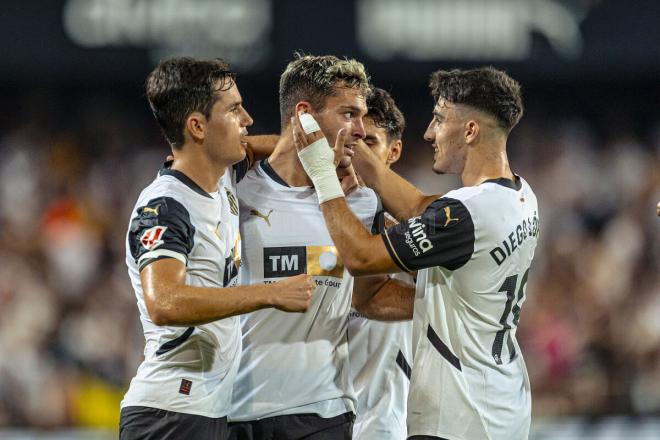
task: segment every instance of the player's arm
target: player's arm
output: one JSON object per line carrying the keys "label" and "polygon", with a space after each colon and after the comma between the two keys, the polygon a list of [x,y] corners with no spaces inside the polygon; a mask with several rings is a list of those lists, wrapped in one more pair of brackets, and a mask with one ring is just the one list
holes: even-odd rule
{"label": "player's arm", "polygon": [[305,311],[309,305],[314,283],[311,276],[300,275],[275,283],[222,288],[198,287],[185,284],[186,270],[185,264],[176,258],[164,258],[147,265],[140,273],[145,303],[151,319],[156,325],[194,326],[268,307],[274,307],[284,311],[295,312]]}
{"label": "player's arm", "polygon": [[386,276],[370,276],[366,277],[356,277],[354,283],[352,302],[352,306],[359,312],[370,319],[385,321],[394,321],[411,319],[413,314],[414,296],[414,287],[409,284],[403,282]]}
{"label": "player's arm", "polygon": [[[171,197],[159,197],[151,200],[137,210],[132,220],[127,238],[130,252],[136,263],[140,274],[145,302],[150,316],[155,324],[191,326],[208,322],[266,307],[274,307],[287,311],[304,311],[308,307],[313,287],[312,278],[306,275],[291,278],[275,284],[222,288],[191,286],[186,284],[186,267],[189,254],[192,250],[196,231],[185,206]],[[218,273],[217,278],[222,281],[224,274]]]}
{"label": "player's arm", "polygon": [[292,119],[294,139],[302,165],[314,184],[327,228],[349,272],[354,275],[366,275],[416,270],[440,265],[453,271],[466,263],[473,255],[475,238],[473,222],[469,212],[461,201],[448,198],[440,198],[431,203],[421,215],[415,216],[392,227],[379,236],[372,236],[363,226],[347,205],[334,169],[343,143],[343,132],[338,133],[336,147],[331,149],[318,125],[311,116]]}
{"label": "player's arm", "polygon": [[342,257],[345,266],[350,273],[355,276],[400,272],[402,270],[391,258],[380,235],[373,235],[366,229],[347,204],[344,197],[340,197],[325,202],[320,205],[325,220],[326,226],[339,253]]}
{"label": "player's arm", "polygon": [[279,139],[279,135],[250,135],[246,137],[248,145],[248,150],[252,152],[253,157],[256,161],[267,157],[271,155]]}
{"label": "player's arm", "polygon": [[421,214],[432,202],[440,197],[439,195],[425,195],[419,189],[385,165],[366,144],[359,142],[355,146],[355,154],[352,160],[353,167],[366,185],[378,193],[386,210],[400,221]]}

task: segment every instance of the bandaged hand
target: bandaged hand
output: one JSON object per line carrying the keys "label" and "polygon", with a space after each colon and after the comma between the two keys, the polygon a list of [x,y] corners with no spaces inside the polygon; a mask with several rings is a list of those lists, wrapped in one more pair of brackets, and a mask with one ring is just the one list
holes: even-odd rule
{"label": "bandaged hand", "polygon": [[316,190],[320,203],[340,197],[345,197],[336,172],[336,168],[341,155],[337,153],[343,149],[345,129],[340,130],[337,136],[335,147],[331,148],[319,126],[311,114],[307,113],[301,113],[296,117],[292,117],[293,137],[301,164],[312,181]]}

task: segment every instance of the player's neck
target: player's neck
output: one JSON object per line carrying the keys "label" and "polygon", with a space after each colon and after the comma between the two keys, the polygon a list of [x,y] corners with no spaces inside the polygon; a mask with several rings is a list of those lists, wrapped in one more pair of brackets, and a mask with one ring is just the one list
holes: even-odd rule
{"label": "player's neck", "polygon": [[475,186],[480,184],[487,180],[502,178],[513,180],[514,176],[510,168],[506,151],[504,146],[499,147],[487,148],[474,147],[468,155],[465,166],[461,175],[461,180],[464,186]]}
{"label": "player's neck", "polygon": [[291,187],[299,187],[312,186],[311,182],[304,170],[299,160],[295,146],[293,142],[292,133],[289,128],[283,132],[278,141],[273,152],[268,159],[268,162],[276,173]]}
{"label": "player's neck", "polygon": [[227,165],[221,165],[214,163],[206,156],[199,154],[178,154],[174,153],[174,161],[171,168],[179,171],[183,173],[201,188],[209,194],[218,190],[218,183],[220,178],[225,172]]}

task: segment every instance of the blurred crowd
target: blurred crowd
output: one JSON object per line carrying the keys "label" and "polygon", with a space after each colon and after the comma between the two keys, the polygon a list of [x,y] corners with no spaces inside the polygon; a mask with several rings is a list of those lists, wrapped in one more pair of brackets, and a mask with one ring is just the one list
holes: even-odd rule
{"label": "blurred crowd", "polygon": [[[168,149],[143,109],[135,112],[136,100],[92,96],[69,105],[46,97],[24,99],[19,116],[1,119],[0,144],[0,427],[117,426],[119,402],[142,357],[143,339],[134,295],[126,272],[124,240],[130,212],[140,190],[152,180]],[[511,167],[531,184],[540,202],[541,233],[518,331],[533,388],[534,415],[660,414],[660,220],[654,211],[660,198],[660,118],[642,133],[630,130],[603,132],[577,113],[549,119],[532,108],[510,140]],[[438,178],[429,171],[432,154],[417,132],[407,134],[402,161],[394,168],[427,191],[445,191],[457,184],[456,179]],[[407,118],[427,118],[431,106],[420,115],[406,114]]]}

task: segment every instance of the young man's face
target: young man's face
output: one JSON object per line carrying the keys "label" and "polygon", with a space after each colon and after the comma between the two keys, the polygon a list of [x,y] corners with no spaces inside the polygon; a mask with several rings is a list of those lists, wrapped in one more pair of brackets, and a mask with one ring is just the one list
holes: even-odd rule
{"label": "young man's face", "polygon": [[439,174],[460,174],[463,170],[465,163],[468,146],[464,140],[464,135],[465,121],[461,111],[457,106],[441,98],[435,106],[433,112],[433,117],[424,135],[424,139],[432,143],[434,150],[434,156],[433,171]]}
{"label": "young man's face", "polygon": [[311,112],[316,119],[331,146],[334,146],[338,131],[342,128],[346,128],[344,147],[345,154],[341,161],[340,166],[346,166],[350,165],[351,157],[350,152],[354,151],[355,142],[365,137],[365,132],[362,119],[367,112],[366,100],[359,90],[354,88],[338,87],[334,96],[326,97],[324,109],[319,112],[315,112],[313,108]]}
{"label": "young man's face", "polygon": [[380,160],[388,166],[395,162],[399,159],[401,152],[401,141],[397,139],[390,141],[386,129],[377,126],[372,118],[367,115],[363,120],[365,133],[366,135],[363,141],[378,157]]}
{"label": "young man's face", "polygon": [[209,150],[209,154],[213,155],[219,161],[232,164],[239,162],[245,157],[247,144],[244,139],[247,134],[247,127],[252,125],[253,121],[242,105],[242,99],[237,87],[235,83],[228,90],[217,92],[219,97],[212,107],[211,114],[207,121],[207,129],[205,142]]}

